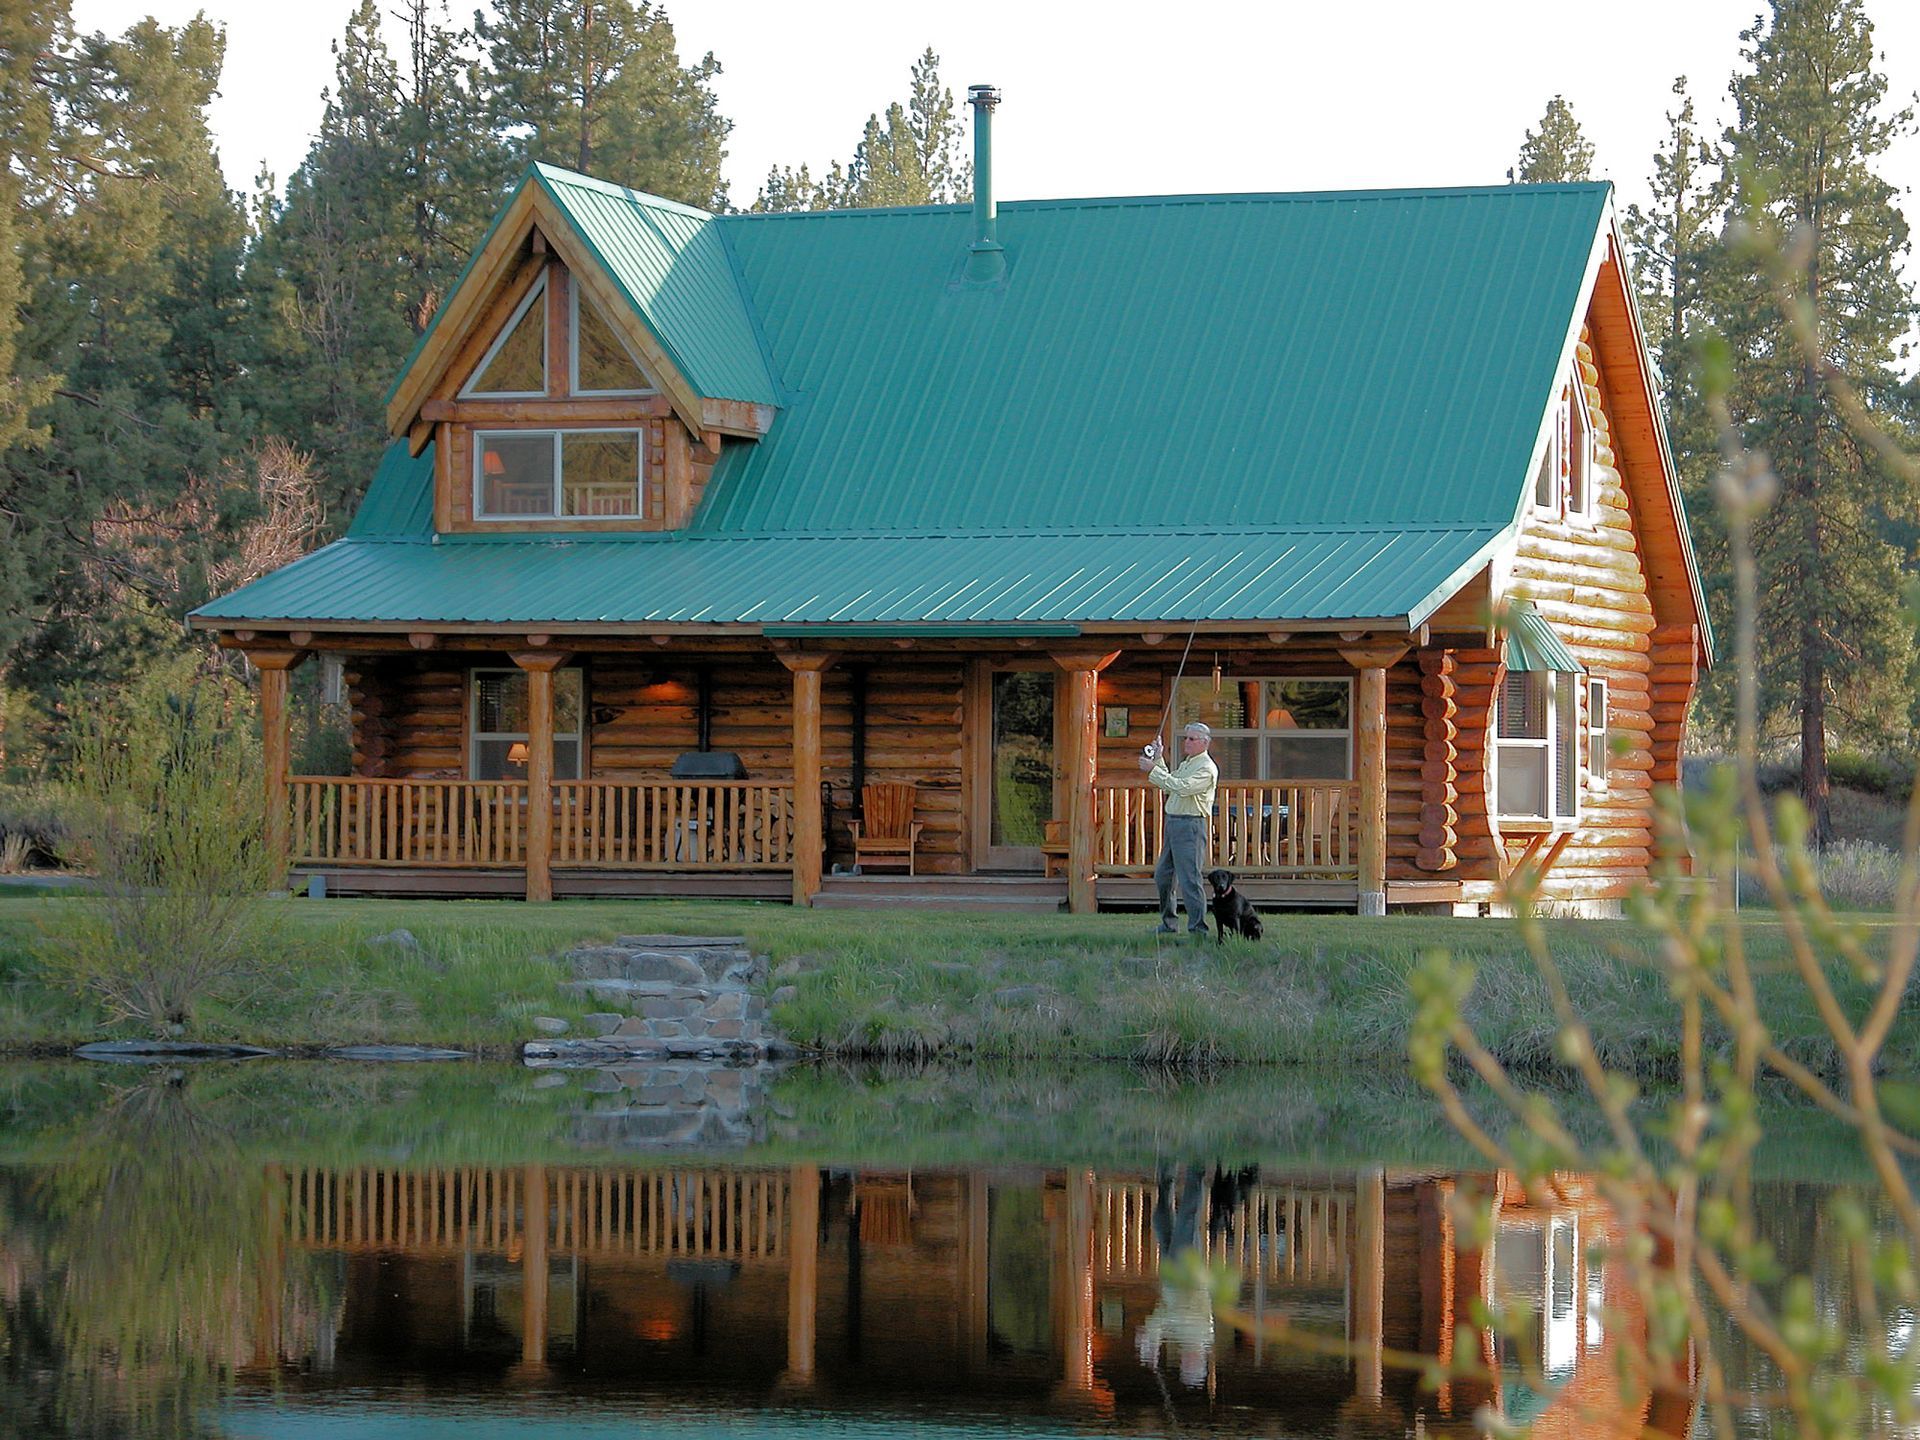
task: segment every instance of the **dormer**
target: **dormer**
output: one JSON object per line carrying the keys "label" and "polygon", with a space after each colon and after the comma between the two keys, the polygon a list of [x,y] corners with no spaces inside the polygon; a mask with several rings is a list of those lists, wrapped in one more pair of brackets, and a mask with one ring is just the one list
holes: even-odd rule
{"label": "dormer", "polygon": [[535,166],[503,209],[389,396],[388,426],[417,455],[434,444],[436,532],[671,530],[687,525],[725,442],[758,440],[772,423],[778,398],[758,332],[726,247],[707,213],[547,167]]}

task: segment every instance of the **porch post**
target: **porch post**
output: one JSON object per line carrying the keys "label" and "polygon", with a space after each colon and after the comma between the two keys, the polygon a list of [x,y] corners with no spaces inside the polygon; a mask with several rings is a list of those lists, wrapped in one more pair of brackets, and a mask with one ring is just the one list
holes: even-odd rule
{"label": "porch post", "polygon": [[815,1375],[820,1197],[820,1171],[812,1165],[796,1164],[789,1170],[788,1232],[786,1238],[788,1263],[787,1366],[781,1380],[784,1387],[803,1388],[812,1384]]}
{"label": "porch post", "polygon": [[1384,1237],[1384,1170],[1376,1166],[1361,1171],[1356,1185],[1356,1210],[1351,1277],[1353,1301],[1352,1324],[1355,1353],[1355,1393],[1362,1399],[1377,1405],[1383,1398],[1384,1291],[1385,1285]]}
{"label": "porch post", "polygon": [[270,882],[275,888],[284,883],[289,860],[289,825],[290,719],[288,703],[290,673],[307,654],[299,649],[248,650],[243,653],[259,673],[264,782],[265,834],[274,870]]}
{"label": "porch post", "polygon": [[1118,657],[1119,651],[1103,653],[1054,653],[1053,660],[1065,671],[1067,695],[1066,814],[1068,838],[1068,905],[1071,913],[1084,914],[1097,911],[1094,844],[1095,790],[1098,752],[1097,687],[1099,674]]}
{"label": "porch post", "polygon": [[821,675],[835,662],[832,654],[778,652],[778,657],[792,673],[794,688],[792,712],[794,816],[792,903],[808,907],[819,890],[823,863],[822,812],[820,800],[821,765]]}
{"label": "porch post", "polygon": [[553,673],[570,657],[564,652],[537,651],[512,654],[513,663],[528,674],[527,830],[525,836],[525,898],[532,903],[552,900],[551,874],[553,735]]}
{"label": "porch post", "polygon": [[1358,670],[1354,701],[1354,737],[1359,795],[1357,822],[1359,915],[1385,915],[1385,876],[1387,843],[1386,714],[1386,669],[1403,657],[1410,646],[1404,641],[1376,641],[1342,648],[1341,655]]}

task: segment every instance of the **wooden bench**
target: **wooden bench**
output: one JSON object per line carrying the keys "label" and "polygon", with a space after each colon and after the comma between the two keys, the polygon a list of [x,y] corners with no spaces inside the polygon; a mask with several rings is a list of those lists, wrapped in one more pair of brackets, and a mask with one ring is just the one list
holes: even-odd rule
{"label": "wooden bench", "polygon": [[903,866],[909,876],[915,874],[915,849],[924,825],[915,820],[916,789],[912,784],[878,783],[862,786],[863,820],[849,821],[856,869]]}

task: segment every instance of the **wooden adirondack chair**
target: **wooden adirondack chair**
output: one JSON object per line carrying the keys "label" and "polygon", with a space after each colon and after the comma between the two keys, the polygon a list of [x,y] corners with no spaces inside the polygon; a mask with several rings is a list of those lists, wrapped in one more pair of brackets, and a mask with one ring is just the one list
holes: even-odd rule
{"label": "wooden adirondack chair", "polygon": [[862,786],[863,821],[849,821],[856,868],[904,865],[909,876],[915,874],[915,849],[924,825],[914,820],[916,791],[914,785],[898,783],[876,783]]}

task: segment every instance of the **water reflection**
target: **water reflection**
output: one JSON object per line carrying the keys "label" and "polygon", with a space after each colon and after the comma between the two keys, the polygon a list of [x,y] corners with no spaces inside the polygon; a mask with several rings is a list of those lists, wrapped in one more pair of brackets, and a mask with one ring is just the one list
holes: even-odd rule
{"label": "water reflection", "polygon": [[[1616,1360],[1641,1323],[1630,1298],[1587,1252],[1622,1239],[1589,1185],[1565,1176],[1561,1201],[1537,1207],[1506,1177],[1370,1167],[1357,1170],[1207,1165],[903,1168],[728,1164],[306,1164],[248,1160],[219,1148],[130,1144],[151,1110],[72,1165],[0,1172],[0,1283],[6,1330],[0,1400],[24,1433],[302,1435],[324,1419],[380,1418],[381,1434],[436,1433],[448,1413],[570,1425],[587,1415],[693,1417],[752,1431],[769,1405],[797,1419],[908,1418],[1016,1429],[1369,1437],[1472,1434],[1478,1407],[1538,1422],[1537,1435],[1633,1434],[1676,1419],[1616,1399]],[[1502,1378],[1424,1388],[1392,1355],[1453,1356],[1464,1343]],[[1477,1297],[1526,1306],[1530,1329],[1501,1341],[1475,1323]],[[1556,1392],[1534,1392],[1519,1381],[1523,1353],[1541,1360]],[[177,1112],[159,1121],[171,1139],[187,1121]]]}

